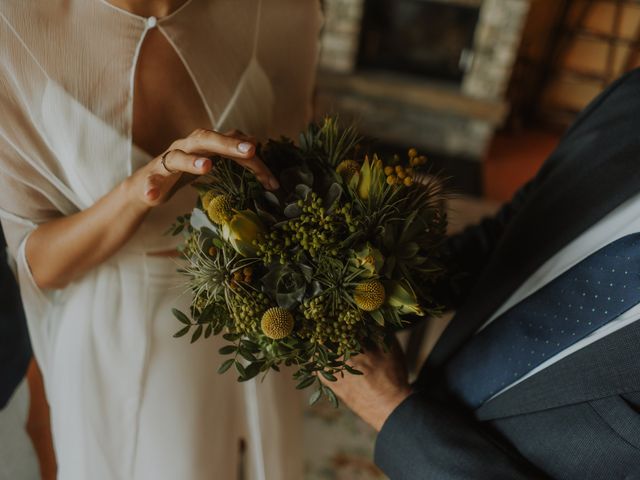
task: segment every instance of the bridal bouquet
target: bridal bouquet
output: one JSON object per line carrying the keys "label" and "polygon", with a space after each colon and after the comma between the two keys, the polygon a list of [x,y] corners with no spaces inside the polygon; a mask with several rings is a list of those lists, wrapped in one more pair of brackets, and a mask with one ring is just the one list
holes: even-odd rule
{"label": "bridal bouquet", "polygon": [[186,236],[182,251],[188,262],[183,270],[194,298],[188,314],[174,309],[174,315],[185,325],[175,334],[176,338],[191,333],[191,342],[219,334],[228,342],[219,352],[230,357],[218,368],[221,374],[234,366],[241,382],[284,365],[294,367],[298,388],[318,386],[311,396],[312,404],[324,394],[337,405],[335,394],[319,380],[336,381],[336,375],[359,374],[347,361],[368,346],[385,346],[393,333],[408,323],[407,316],[431,313],[438,309],[430,295],[430,286],[444,273],[438,261],[447,225],[440,180],[421,172],[427,159],[411,148],[405,161],[396,156],[387,161],[362,151],[361,139],[353,127],[342,128],[333,117],[302,132],[298,146],[288,139],[272,140],[259,148],[259,155],[279,179],[281,187],[276,193],[265,190],[249,172],[228,159],[216,158],[214,170],[197,185],[200,200],[192,213],[179,218],[172,233]]}

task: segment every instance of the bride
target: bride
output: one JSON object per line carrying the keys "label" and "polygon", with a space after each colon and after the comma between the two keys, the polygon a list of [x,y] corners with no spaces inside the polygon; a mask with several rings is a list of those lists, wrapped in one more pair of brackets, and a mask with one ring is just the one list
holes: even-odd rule
{"label": "bride", "polygon": [[190,302],[177,269],[176,238],[163,234],[175,218],[193,208],[197,194],[184,184],[212,168],[210,157],[221,153],[253,171],[266,188],[277,189],[277,182],[256,156],[252,140],[240,134],[220,134],[233,128],[264,138],[269,135],[295,135],[309,118],[321,12],[318,0],[50,0],[46,2],[0,0],[0,214],[19,279],[35,355],[44,375],[60,480],[106,479],[235,480],[240,473],[252,480],[297,480],[302,479],[299,404],[286,375],[271,375],[263,382],[238,384],[232,374],[216,375],[219,360],[216,339],[193,344],[171,337],[178,327],[170,308],[186,309]]}

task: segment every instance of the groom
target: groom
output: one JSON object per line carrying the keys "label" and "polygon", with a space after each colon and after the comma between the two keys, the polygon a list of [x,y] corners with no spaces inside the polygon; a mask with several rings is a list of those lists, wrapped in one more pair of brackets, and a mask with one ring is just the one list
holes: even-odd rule
{"label": "groom", "polygon": [[445,291],[449,306],[458,311],[425,364],[416,383],[410,387],[399,355],[374,352],[353,359],[365,376],[347,376],[330,386],[354,411],[379,430],[374,459],[392,480],[457,479],[640,479],[640,221],[640,70],[634,70],[613,84],[582,113],[537,175],[494,217],[449,239],[450,268],[469,274],[457,294]]}

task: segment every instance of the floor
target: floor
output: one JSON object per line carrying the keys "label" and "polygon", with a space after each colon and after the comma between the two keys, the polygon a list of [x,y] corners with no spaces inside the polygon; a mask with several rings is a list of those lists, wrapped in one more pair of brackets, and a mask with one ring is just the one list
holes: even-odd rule
{"label": "floor", "polygon": [[556,131],[541,129],[524,130],[514,133],[504,132],[497,135],[490,148],[484,163],[483,176],[483,189],[485,198],[495,201],[502,202],[509,200],[518,188],[528,180],[533,177],[544,161],[554,149],[560,140],[561,134]]}

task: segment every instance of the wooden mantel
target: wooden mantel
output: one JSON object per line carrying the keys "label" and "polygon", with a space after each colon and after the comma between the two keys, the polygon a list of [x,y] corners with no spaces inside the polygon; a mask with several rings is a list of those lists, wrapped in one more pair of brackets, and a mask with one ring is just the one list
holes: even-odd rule
{"label": "wooden mantel", "polygon": [[461,117],[485,121],[498,128],[502,124],[508,113],[508,105],[506,101],[480,99],[465,95],[457,85],[422,80],[416,77],[389,73],[382,73],[360,72],[349,74],[326,72],[320,72],[317,85],[320,93],[335,96],[356,96],[408,105],[414,108],[440,112]]}

